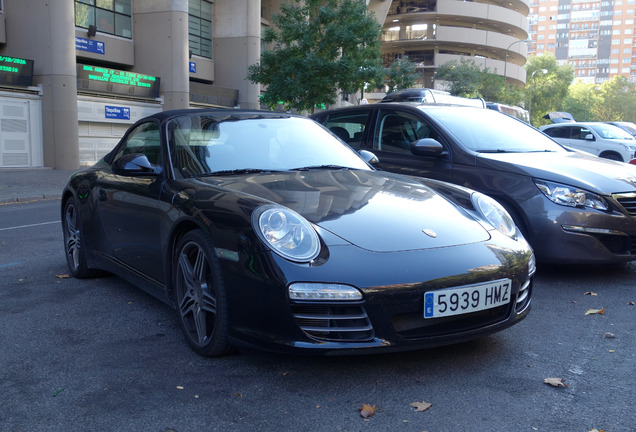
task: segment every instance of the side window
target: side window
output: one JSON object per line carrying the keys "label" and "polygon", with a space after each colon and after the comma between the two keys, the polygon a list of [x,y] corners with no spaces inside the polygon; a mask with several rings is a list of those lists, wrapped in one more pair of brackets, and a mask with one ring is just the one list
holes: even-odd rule
{"label": "side window", "polygon": [[149,122],[137,126],[128,136],[125,142],[113,159],[113,162],[126,155],[131,154],[142,154],[146,156],[151,164],[155,165],[159,165],[161,161],[160,154],[160,137],[159,128],[157,124],[153,122]]}
{"label": "side window", "polygon": [[584,127],[576,126],[577,127],[572,127],[572,139],[583,140],[585,140],[587,135],[592,133],[588,129]]}
{"label": "side window", "polygon": [[361,112],[349,111],[342,113],[334,114],[330,115],[324,125],[342,140],[354,148],[359,149],[362,145],[362,141],[369,119],[369,114],[371,111],[366,110]]}
{"label": "side window", "polygon": [[437,135],[434,130],[430,127],[421,119],[409,113],[398,111],[384,110],[379,113],[375,135],[376,134],[374,149],[384,151],[389,151],[399,153],[410,154],[410,144],[415,141],[426,138],[432,138],[437,139]]}
{"label": "side window", "polygon": [[566,127],[553,127],[555,128],[550,128],[545,130],[544,132],[549,136],[556,138],[569,138],[569,129]]}

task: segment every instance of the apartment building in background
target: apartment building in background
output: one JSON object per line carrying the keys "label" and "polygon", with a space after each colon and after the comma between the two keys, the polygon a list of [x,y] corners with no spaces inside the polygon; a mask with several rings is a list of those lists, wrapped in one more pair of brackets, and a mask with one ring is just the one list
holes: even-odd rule
{"label": "apartment building in background", "polygon": [[634,38],[635,0],[532,0],[529,18],[529,35],[535,42],[529,46],[529,55],[553,54],[560,63],[572,65],[576,78],[591,83],[600,83],[619,75],[628,77],[631,82],[636,82],[636,51],[634,47]]}

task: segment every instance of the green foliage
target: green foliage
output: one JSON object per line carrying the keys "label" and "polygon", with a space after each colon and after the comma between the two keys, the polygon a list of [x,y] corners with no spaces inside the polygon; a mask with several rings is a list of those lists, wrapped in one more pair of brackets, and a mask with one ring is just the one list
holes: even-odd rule
{"label": "green foliage", "polygon": [[492,72],[488,68],[480,69],[472,59],[461,58],[460,62],[454,61],[449,62],[439,67],[436,75],[436,79],[449,81],[451,86],[450,93],[456,96],[475,98],[480,97],[487,101],[497,102],[512,105],[520,105],[524,98],[524,91],[518,87],[506,83],[504,77]]}
{"label": "green foliage", "polygon": [[598,98],[601,101],[592,107],[593,114],[601,121],[625,121],[634,122],[636,119],[636,90],[634,85],[630,83],[626,77],[622,76],[616,76],[611,79],[602,83],[598,92]]}
{"label": "green foliage", "polygon": [[577,79],[570,86],[568,90],[568,94],[563,101],[562,107],[560,110],[571,113],[576,121],[599,121],[593,112],[593,108],[602,103],[598,89],[598,85],[593,83],[586,83]]}
{"label": "green foliage", "polygon": [[338,90],[353,93],[362,88],[365,82],[373,82],[381,67],[380,54],[380,26],[367,10],[366,3],[358,0],[285,0],[280,7],[280,13],[273,16],[272,21],[275,27],[265,30],[263,41],[271,45],[271,50],[264,52],[259,63],[249,66],[247,80],[266,85],[267,89],[263,99],[271,109],[283,102],[288,109],[313,111],[315,106],[325,103],[330,104],[336,101]]}
{"label": "green foliage", "polygon": [[[531,82],[532,72],[539,71],[535,76],[534,83],[528,82],[526,86],[526,91],[528,98],[532,98],[531,117],[531,124],[538,127],[539,125],[552,123],[551,121],[542,117],[550,112],[563,110],[562,103],[568,94],[568,89],[574,78],[574,73],[572,68],[568,65],[559,65],[554,55],[543,55],[529,58],[526,67],[527,77]],[[543,75],[540,71],[542,69],[547,69],[548,73]]]}
{"label": "green foliage", "polygon": [[[384,68],[384,77],[382,77],[384,82],[380,82],[379,84],[385,84],[388,88],[387,93],[413,87],[416,81],[419,77],[419,75],[416,71],[416,64],[409,60],[408,56],[404,56],[403,58],[396,59],[390,66],[389,68]],[[376,86],[381,88],[381,85]]]}
{"label": "green foliage", "polygon": [[477,66],[473,60],[462,58],[459,63],[456,61],[451,61],[444,64],[439,67],[436,73],[436,78],[450,82],[450,88],[449,90],[452,95],[470,98],[481,97],[480,91],[481,83],[481,69]]}

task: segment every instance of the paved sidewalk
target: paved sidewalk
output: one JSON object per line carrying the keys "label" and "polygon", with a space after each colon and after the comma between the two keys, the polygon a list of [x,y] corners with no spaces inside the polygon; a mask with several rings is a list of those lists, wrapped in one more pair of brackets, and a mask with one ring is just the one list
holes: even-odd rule
{"label": "paved sidewalk", "polygon": [[45,199],[55,199],[60,198],[63,189],[70,176],[78,170],[57,170],[50,168],[40,168],[8,169],[0,168],[0,204],[31,201]]}

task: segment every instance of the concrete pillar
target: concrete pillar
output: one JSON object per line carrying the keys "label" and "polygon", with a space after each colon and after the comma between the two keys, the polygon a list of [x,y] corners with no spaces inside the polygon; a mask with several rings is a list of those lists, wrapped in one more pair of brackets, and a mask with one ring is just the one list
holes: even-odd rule
{"label": "concrete pillar", "polygon": [[135,69],[161,78],[160,91],[164,98],[164,109],[181,109],[189,107],[189,71],[188,67],[189,59],[188,30],[188,0],[134,0],[133,5],[133,20],[135,35]]}
{"label": "concrete pillar", "polygon": [[77,90],[74,29],[74,0],[61,0],[53,2],[46,2],[39,0],[4,1],[5,14],[10,17],[6,24],[7,40],[11,41],[11,51],[4,54],[34,60],[34,84],[42,84],[42,114],[43,160],[45,166],[60,169],[79,169],[79,161]]}
{"label": "concrete pillar", "polygon": [[250,65],[257,63],[260,58],[261,39],[260,35],[261,21],[261,0],[217,0],[214,4],[213,43],[213,56],[215,60],[215,77],[214,84],[221,87],[239,89],[239,104],[241,108],[252,109],[259,108],[260,85],[252,83],[246,79],[247,69]]}

